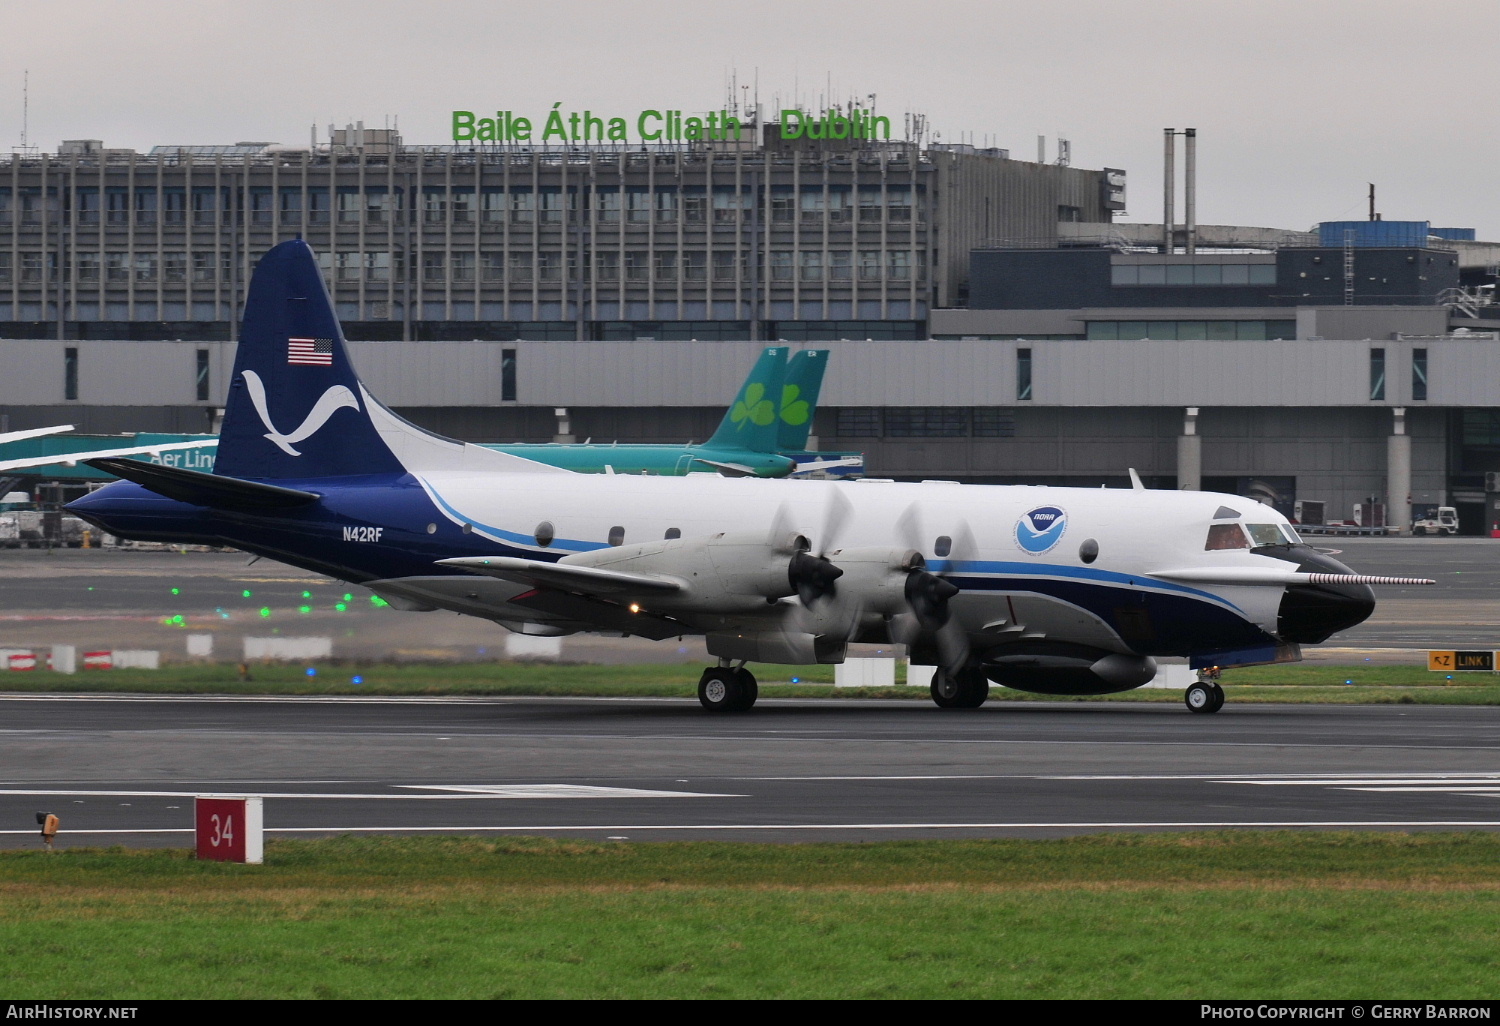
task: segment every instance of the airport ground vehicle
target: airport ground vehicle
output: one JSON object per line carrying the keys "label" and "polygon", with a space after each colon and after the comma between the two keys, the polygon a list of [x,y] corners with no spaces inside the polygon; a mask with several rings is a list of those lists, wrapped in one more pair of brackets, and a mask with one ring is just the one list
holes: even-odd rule
{"label": "airport ground vehicle", "polygon": [[1432,513],[1415,520],[1412,527],[1412,533],[1419,536],[1432,534],[1452,536],[1457,534],[1459,525],[1456,507],[1440,506]]}

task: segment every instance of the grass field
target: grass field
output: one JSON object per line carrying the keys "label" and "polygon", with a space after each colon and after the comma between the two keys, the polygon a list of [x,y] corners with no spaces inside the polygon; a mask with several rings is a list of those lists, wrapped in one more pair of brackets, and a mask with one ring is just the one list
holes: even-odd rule
{"label": "grass field", "polygon": [[[694,697],[700,665],[588,665],[535,662],[353,664],[328,661],[314,665],[258,664],[250,667],[252,681],[242,682],[233,664],[170,665],[155,671],[126,669],[65,675],[42,672],[7,674],[0,685],[5,691],[260,694],[481,695]],[[1319,664],[1253,667],[1224,671],[1223,681],[1230,702],[1325,703],[1500,704],[1500,676],[1492,674],[1456,674],[1450,679],[1421,667],[1378,665],[1335,666]],[[926,688],[832,688],[833,666],[756,666],[766,697],[822,697],[927,700]],[[1182,702],[1179,690],[1148,688],[1078,701]],[[993,687],[990,701],[1056,701],[1060,699]]]}
{"label": "grass field", "polygon": [[1070,839],[791,845],[714,844],[597,844],[529,838],[371,838],[270,842],[262,867],[196,862],[184,852],[77,849],[58,854],[0,852],[0,990],[10,999],[329,997],[656,997],[1493,998],[1500,975],[1500,836],[1489,834],[1342,834],[1285,832],[1098,836]]}

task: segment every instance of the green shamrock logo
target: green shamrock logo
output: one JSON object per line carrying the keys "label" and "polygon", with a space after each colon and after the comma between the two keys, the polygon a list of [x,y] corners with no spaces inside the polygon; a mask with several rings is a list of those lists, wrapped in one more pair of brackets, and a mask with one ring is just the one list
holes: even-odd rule
{"label": "green shamrock logo", "polygon": [[771,401],[765,398],[765,386],[760,383],[752,383],[746,389],[741,399],[736,402],[731,412],[731,420],[738,424],[739,429],[743,429],[747,420],[759,426],[770,425],[776,419],[776,411]]}
{"label": "green shamrock logo", "polygon": [[790,425],[799,426],[806,423],[809,418],[811,410],[809,403],[798,398],[800,394],[800,387],[794,384],[784,385],[783,390],[780,415],[782,421]]}

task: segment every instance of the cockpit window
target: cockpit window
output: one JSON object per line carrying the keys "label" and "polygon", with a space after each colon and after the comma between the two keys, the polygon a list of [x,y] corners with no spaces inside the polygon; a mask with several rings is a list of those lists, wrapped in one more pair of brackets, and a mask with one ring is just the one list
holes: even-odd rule
{"label": "cockpit window", "polygon": [[1239,524],[1216,524],[1210,526],[1205,547],[1205,551],[1235,549],[1246,549],[1250,547],[1250,542]]}
{"label": "cockpit window", "polygon": [[1242,515],[1237,511],[1225,506],[1220,506],[1214,514],[1213,519],[1217,520],[1226,519],[1237,519]]}
{"label": "cockpit window", "polygon": [[1303,541],[1298,533],[1289,524],[1283,524],[1279,527],[1283,534],[1291,544],[1303,544]]}
{"label": "cockpit window", "polygon": [[1289,543],[1277,524],[1250,524],[1246,526],[1255,547],[1274,545],[1284,545]]}

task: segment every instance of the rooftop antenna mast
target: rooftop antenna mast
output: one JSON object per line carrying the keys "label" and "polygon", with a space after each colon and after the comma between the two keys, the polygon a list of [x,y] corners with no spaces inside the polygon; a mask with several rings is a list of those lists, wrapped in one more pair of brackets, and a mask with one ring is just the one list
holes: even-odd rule
{"label": "rooftop antenna mast", "polygon": [[31,155],[33,148],[29,142],[29,69],[23,69],[23,116],[20,143],[18,150],[22,155]]}

